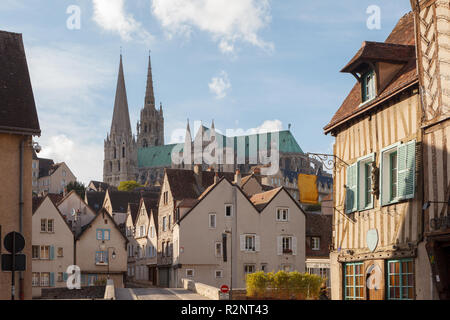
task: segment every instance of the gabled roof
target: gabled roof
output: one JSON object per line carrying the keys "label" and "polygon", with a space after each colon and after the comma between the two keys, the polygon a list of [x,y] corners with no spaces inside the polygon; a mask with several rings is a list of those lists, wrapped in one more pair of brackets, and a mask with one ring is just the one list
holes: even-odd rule
{"label": "gabled roof", "polygon": [[53,165],[54,165],[54,161],[51,159],[38,158],[39,162],[39,178],[47,176],[49,176],[49,172]]}
{"label": "gabled roof", "polygon": [[[216,172],[210,171],[202,171],[202,179],[200,189],[197,183],[194,172],[193,170],[175,169],[165,169],[172,196],[175,200],[182,200],[187,198],[194,199],[198,198],[206,189],[214,183],[214,179]],[[234,173],[230,172],[217,172],[218,176],[219,178],[226,177],[230,180],[234,180]]]}
{"label": "gabled roof", "polygon": [[41,133],[33,92],[31,84],[27,62],[21,34],[0,31],[0,131],[14,133],[33,135],[40,135]]}
{"label": "gabled roof", "polygon": [[109,220],[118,231],[128,244],[128,240],[127,238],[123,233],[120,228],[114,220],[104,208],[103,207],[89,223],[82,227],[82,229],[81,233],[77,236],[75,240],[77,241],[84,235],[86,230],[89,229],[100,216],[103,218],[107,216]]}
{"label": "gabled roof", "polygon": [[132,192],[124,191],[106,190],[110,198],[113,212],[118,212],[127,213],[128,203],[140,203],[140,197],[146,197],[155,199],[159,198],[159,193],[151,191],[144,191],[138,192],[130,191]]}
{"label": "gabled roof", "polygon": [[405,63],[409,61],[412,57],[415,57],[415,45],[408,45],[388,43],[374,42],[365,41],[360,49],[357,53],[352,59],[341,71],[349,73],[353,72],[358,66],[359,64],[367,62],[377,62],[379,61],[395,63]]}
{"label": "gabled roof", "polygon": [[128,206],[128,210],[131,216],[132,220],[132,224],[135,225],[136,223],[137,217],[139,212],[139,208],[140,204],[138,203],[129,203]]}
{"label": "gabled roof", "polygon": [[80,203],[84,203],[85,206],[94,214],[98,212],[98,210],[95,210],[83,199],[81,197],[76,191],[77,190],[72,190],[64,196],[60,196],[63,197],[56,203],[54,203],[58,206],[59,206],[67,199],[73,195],[79,199]]}
{"label": "gabled roof", "polygon": [[[369,110],[377,106],[398,93],[418,83],[418,77],[416,65],[416,57],[414,53],[406,62],[404,66],[392,79],[379,94],[375,99],[361,106],[361,86],[358,81],[353,88],[331,120],[324,128],[326,134],[352,118]],[[363,50],[376,47],[376,53],[364,53],[364,55],[369,55],[372,57],[379,53],[385,49],[389,48],[389,51],[394,51],[395,47],[399,50],[399,54],[404,54],[410,50],[410,46],[415,46],[415,38],[414,15],[410,12],[400,19],[398,23],[386,41],[384,46],[378,44],[374,45],[370,44],[365,48],[360,49]],[[393,53],[383,54],[380,55],[387,55],[392,59]],[[389,44],[402,45],[397,47]],[[405,60],[405,57],[400,58]]]}
{"label": "gabled roof", "polygon": [[99,212],[103,205],[104,200],[106,193],[107,192],[91,191],[86,191],[85,194],[85,201],[96,213]]}
{"label": "gabled roof", "polygon": [[65,223],[65,224],[73,235],[73,232],[65,217],[58,208],[57,205],[57,203],[55,201],[56,198],[51,196],[53,194],[48,194],[44,197],[34,197],[33,200],[33,208],[32,215],[34,215],[42,204],[44,203],[45,199],[49,199],[55,209],[59,214],[61,218]]}
{"label": "gabled roof", "polygon": [[250,197],[250,200],[259,211],[262,211],[282,189],[284,187],[277,187],[279,188],[272,189],[272,190],[261,193],[255,194]]}
{"label": "gabled roof", "polygon": [[92,184],[96,190],[94,191],[100,191],[100,188],[103,191],[105,191],[110,187],[108,183],[106,183],[98,181],[90,181],[89,185],[91,185]]}
{"label": "gabled roof", "polygon": [[154,199],[143,197],[141,200],[141,204],[144,204],[146,209],[147,214],[149,219],[153,216],[154,223],[155,225],[155,229],[158,230],[158,211],[159,199]]}
{"label": "gabled roof", "polygon": [[[209,194],[219,185],[224,181],[237,188],[240,192],[243,197],[254,207],[257,212],[261,213],[278,194],[284,190],[284,191],[292,201],[293,201],[303,214],[305,213],[298,202],[296,201],[284,187],[280,187],[267,192],[256,194],[249,198],[241,188],[227,179],[226,177],[222,177],[216,184],[214,184],[206,191],[202,194],[201,198],[198,198],[196,202],[192,201],[192,207],[175,223],[180,223],[184,218],[196,208],[196,206],[206,199]],[[189,199],[189,203],[190,201],[195,199]],[[251,200],[253,197],[253,201]]]}

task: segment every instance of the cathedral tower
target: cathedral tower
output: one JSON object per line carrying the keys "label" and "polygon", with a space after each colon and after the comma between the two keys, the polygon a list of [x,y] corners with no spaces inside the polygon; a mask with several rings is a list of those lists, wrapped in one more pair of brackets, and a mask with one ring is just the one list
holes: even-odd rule
{"label": "cathedral tower", "polygon": [[162,107],[161,103],[159,110],[156,109],[152,75],[151,58],[149,54],[149,59],[147,81],[144,106],[140,115],[140,120],[137,124],[137,134],[138,138],[137,140],[138,148],[143,148],[164,145],[164,120]]}
{"label": "cathedral tower", "polygon": [[132,134],[129,113],[126,90],[122,59],[122,55],[120,55],[120,61],[118,78],[116,92],[111,130],[104,142],[104,158],[103,181],[117,187],[121,181],[137,180],[137,148],[136,141]]}

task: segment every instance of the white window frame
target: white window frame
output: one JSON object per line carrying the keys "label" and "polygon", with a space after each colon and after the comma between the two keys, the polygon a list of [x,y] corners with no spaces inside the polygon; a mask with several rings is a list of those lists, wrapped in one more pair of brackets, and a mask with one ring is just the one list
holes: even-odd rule
{"label": "white window frame", "polygon": [[[289,209],[290,208],[280,207],[276,209],[276,221],[279,222],[288,222],[289,220]],[[286,217],[284,217],[284,212],[286,215]],[[281,215],[280,217],[280,213],[281,211]]]}
{"label": "white window frame", "polygon": [[[214,246],[215,256],[218,257],[222,257],[223,247],[223,246],[222,242],[218,241],[216,241]],[[217,248],[218,250],[218,244],[220,247],[220,251],[218,255]]]}
{"label": "white window frame", "polygon": [[311,237],[311,250],[315,251],[319,251],[320,249],[320,237],[319,237],[313,236],[315,237]]}
{"label": "white window frame", "polygon": [[[375,161],[376,157],[376,153],[372,153],[361,157],[357,161],[357,192],[356,196],[357,202],[356,211],[363,211],[375,208],[374,207],[374,197],[371,193],[371,201],[368,203],[366,203],[365,195],[367,181],[365,173],[365,169],[367,164]],[[371,181],[372,186],[373,185],[374,181]]]}
{"label": "white window frame", "polygon": [[[217,223],[217,215],[214,213],[209,213],[208,218],[208,223],[209,229],[216,229]],[[212,222],[211,218],[214,217],[213,222],[214,220],[214,225],[212,225]]]}
{"label": "white window frame", "polygon": [[[256,268],[255,264],[244,264],[244,274],[251,274],[256,272]],[[252,272],[248,272],[247,269],[248,268],[252,268],[253,270]]]}
{"label": "white window frame", "polygon": [[[194,278],[195,276],[195,270],[193,269],[186,269],[186,277],[189,278]],[[188,274],[191,273],[191,275]]]}
{"label": "white window frame", "polygon": [[[291,236],[282,236],[282,246],[283,254],[292,254],[293,252],[293,237]],[[288,248],[285,248],[285,239],[288,239]],[[285,252],[285,250],[289,250],[292,252]]]}
{"label": "white window frame", "polygon": [[[244,251],[249,252],[256,252],[256,235],[254,234],[245,234],[245,244]],[[251,248],[248,248],[248,244],[247,239],[248,239],[250,238],[252,239],[251,242],[252,245]]]}
{"label": "white window frame", "polygon": [[[224,211],[225,217],[229,218],[233,217],[234,213],[234,208],[233,204],[225,204],[225,213]],[[227,208],[229,207],[231,208],[230,213],[230,215],[227,215]]]}
{"label": "white window frame", "polygon": [[[223,270],[215,270],[215,277],[216,279],[223,278]],[[218,274],[219,272],[219,276]]]}

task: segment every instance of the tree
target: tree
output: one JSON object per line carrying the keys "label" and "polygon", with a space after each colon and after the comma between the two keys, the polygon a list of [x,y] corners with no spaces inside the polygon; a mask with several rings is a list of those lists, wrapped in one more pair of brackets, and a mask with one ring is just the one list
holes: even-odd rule
{"label": "tree", "polygon": [[135,181],[121,181],[118,188],[119,191],[132,191],[136,189],[137,188],[142,187],[144,187]]}
{"label": "tree", "polygon": [[77,181],[73,181],[66,185],[67,193],[68,193],[72,191],[73,190],[83,199],[84,199],[85,193],[86,188],[84,184],[80,182]]}

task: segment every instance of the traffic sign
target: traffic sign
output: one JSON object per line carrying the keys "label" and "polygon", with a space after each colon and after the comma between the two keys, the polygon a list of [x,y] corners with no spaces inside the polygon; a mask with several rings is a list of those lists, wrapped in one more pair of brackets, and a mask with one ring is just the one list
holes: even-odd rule
{"label": "traffic sign", "polygon": [[25,240],[23,236],[20,233],[16,232],[10,232],[5,236],[4,241],[4,246],[6,250],[12,254],[15,254],[22,251],[24,249],[25,245]]}
{"label": "traffic sign", "polygon": [[14,269],[13,266],[13,255],[11,254],[2,254],[1,257],[1,263],[2,271],[25,271],[26,269],[26,255],[24,254],[16,254],[14,258]]}
{"label": "traffic sign", "polygon": [[226,294],[227,293],[230,291],[229,287],[226,285],[222,285],[220,289],[222,293]]}

